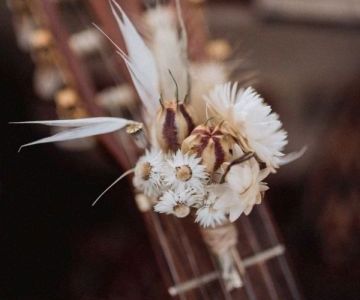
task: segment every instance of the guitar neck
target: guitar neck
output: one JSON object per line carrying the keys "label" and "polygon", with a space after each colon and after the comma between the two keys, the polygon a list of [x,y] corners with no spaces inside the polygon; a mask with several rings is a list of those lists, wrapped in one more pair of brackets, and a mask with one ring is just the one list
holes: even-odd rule
{"label": "guitar neck", "polygon": [[199,229],[191,220],[182,220],[169,216],[160,216],[150,211],[143,212],[154,246],[155,253],[161,253],[158,258],[168,290],[174,299],[302,299],[287,260],[285,246],[280,243],[268,209],[264,204],[255,208],[250,217],[242,217],[236,225],[238,233],[238,242],[236,248],[243,270],[242,277],[243,283],[242,287],[227,291],[224,283],[221,279],[217,263],[212,257],[203,239]]}
{"label": "guitar neck", "polygon": [[[169,298],[180,299],[301,299],[291,271],[287,262],[284,246],[279,242],[273,222],[268,209],[265,204],[255,207],[251,215],[241,217],[236,224],[238,235],[238,242],[234,250],[237,258],[237,262],[241,275],[243,286],[229,291],[220,274],[217,261],[204,241],[200,228],[190,218],[180,219],[170,216],[157,214],[153,211],[151,203],[141,195],[136,195],[135,199],[141,212],[153,246],[154,253],[163,277],[165,285],[169,292]],[[38,0],[44,21],[55,38],[55,42],[75,86],[89,114],[95,117],[105,115],[105,111],[98,106],[96,100],[100,91],[95,79],[87,69],[86,61],[74,53],[69,44],[72,34],[66,27],[58,6],[61,1]],[[134,146],[124,150],[118,138],[113,135],[105,135],[98,138],[121,169],[130,169],[136,161],[137,152]],[[107,1],[90,0],[85,3],[91,8],[96,20],[109,35],[120,47],[125,48],[122,39],[109,9]],[[202,59],[203,54],[197,42],[201,41],[205,45],[206,38],[203,28],[201,10],[197,7],[195,11],[196,31],[189,35],[190,51],[192,58]],[[120,83],[130,82],[129,76],[123,63],[115,59],[109,64],[117,66],[115,70],[121,77],[115,82]],[[128,10],[135,14],[141,14],[141,5],[136,1],[118,1]],[[189,20],[192,13],[190,5],[185,5],[185,14]],[[110,63],[103,61],[104,66]]]}

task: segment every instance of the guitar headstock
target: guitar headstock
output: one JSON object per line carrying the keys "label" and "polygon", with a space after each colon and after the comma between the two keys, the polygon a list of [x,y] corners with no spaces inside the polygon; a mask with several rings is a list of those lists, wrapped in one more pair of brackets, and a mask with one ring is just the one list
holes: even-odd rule
{"label": "guitar headstock", "polygon": [[[13,0],[12,5],[16,18],[21,21],[19,36],[24,49],[30,52],[37,67],[35,79],[38,92],[43,97],[53,102],[58,118],[70,118],[110,116],[130,118],[134,120],[141,120],[141,109],[127,70],[121,58],[116,52],[111,44],[91,23],[96,23],[121,49],[125,49],[124,43],[107,1],[91,0],[60,0],[56,1],[38,0],[17,1]],[[188,219],[179,220],[171,216],[157,214],[152,211],[152,203],[140,193],[135,198],[149,231],[170,295],[188,299],[210,298],[215,299],[228,299],[232,297],[249,297],[243,299],[254,299],[251,295],[252,291],[251,278],[244,275],[245,289],[228,290],[217,268],[218,265],[204,241],[198,226]],[[206,54],[207,38],[202,24],[204,17],[198,1],[182,1],[185,23],[191,28],[189,36],[189,56],[192,61],[205,60],[209,54],[221,60],[231,51],[221,43],[211,43]],[[256,233],[252,231],[252,224],[246,219],[238,224],[242,244],[236,248],[235,252],[243,247],[249,247],[240,253],[246,253],[248,267],[253,267],[251,274],[254,281],[261,276],[268,280],[269,274],[268,270],[264,260],[282,255],[282,248],[277,247],[276,237],[269,241],[267,247],[274,246],[270,253],[263,250],[256,240]],[[127,134],[102,135],[98,138],[122,169],[131,169],[142,151]],[[138,1],[118,0],[119,3],[135,23],[139,20],[146,5]],[[271,224],[266,213],[266,207],[261,210],[265,216],[257,216],[250,222],[254,224],[264,219],[262,226],[268,228]],[[265,281],[261,294],[276,288],[269,285],[269,281]],[[147,1],[147,5],[153,5],[155,1]],[[241,280],[237,280],[239,288]]]}

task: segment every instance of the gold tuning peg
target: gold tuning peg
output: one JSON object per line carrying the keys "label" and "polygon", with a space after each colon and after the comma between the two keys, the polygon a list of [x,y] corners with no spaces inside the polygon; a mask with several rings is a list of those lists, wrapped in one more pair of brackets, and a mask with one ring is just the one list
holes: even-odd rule
{"label": "gold tuning peg", "polygon": [[55,47],[54,46],[52,33],[48,29],[38,28],[40,29],[35,29],[31,35],[30,40],[30,44],[31,54],[33,59],[36,64],[41,65],[53,65],[58,63],[56,59]]}
{"label": "gold tuning peg", "polygon": [[55,65],[51,64],[47,64],[43,65],[37,65],[34,71],[33,81],[34,85],[34,89],[36,93],[40,98],[44,100],[48,100],[52,101],[54,98],[54,96],[59,89],[64,86],[65,79],[61,69],[60,69]]}
{"label": "gold tuning peg", "polygon": [[32,33],[31,40],[31,47],[35,50],[41,50],[50,48],[52,45],[52,41],[53,41],[51,32],[49,30],[43,29],[37,29]]}
{"label": "gold tuning peg", "polygon": [[55,96],[55,101],[57,104],[58,105],[64,108],[70,108],[76,105],[79,100],[79,97],[76,91],[72,88],[65,88],[58,91]]}
{"label": "gold tuning peg", "polygon": [[98,30],[94,29],[85,29],[85,30],[72,34],[69,39],[69,44],[72,50],[79,55],[90,55],[97,51],[100,51],[103,46],[103,41],[104,41],[103,37]]}
{"label": "gold tuning peg", "polygon": [[80,103],[80,98],[78,94],[75,89],[67,87],[58,91],[55,96],[55,101],[59,118],[82,118],[87,116],[87,114],[85,110]]}
{"label": "gold tuning peg", "polygon": [[206,51],[209,57],[210,58],[219,61],[223,61],[227,59],[231,56],[232,52],[232,49],[228,41],[223,39],[216,39],[209,41],[206,46]]}

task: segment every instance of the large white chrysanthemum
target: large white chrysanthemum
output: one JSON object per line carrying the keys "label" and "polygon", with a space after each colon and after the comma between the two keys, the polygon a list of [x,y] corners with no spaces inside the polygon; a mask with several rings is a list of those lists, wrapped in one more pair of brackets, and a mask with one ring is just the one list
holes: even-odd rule
{"label": "large white chrysanthemum", "polygon": [[180,151],[178,151],[174,154],[167,160],[167,165],[161,170],[162,174],[165,184],[169,186],[173,189],[181,189],[179,190],[193,189],[199,191],[199,193],[203,193],[204,187],[208,180],[208,175],[205,170],[205,166],[201,165],[201,159],[193,155],[184,154]]}
{"label": "large white chrysanthemum", "polygon": [[160,213],[170,214],[174,214],[178,217],[183,217],[187,216],[190,212],[190,208],[193,204],[202,200],[204,194],[200,194],[196,191],[192,189],[188,189],[182,190],[179,189],[175,190],[168,190],[160,197],[159,202],[155,205],[154,210]]}
{"label": "large white chrysanthemum", "polygon": [[281,162],[280,158],[284,155],[282,152],[284,147],[287,143],[287,133],[281,128],[282,124],[279,119],[277,114],[272,112],[271,107],[265,104],[261,96],[251,87],[238,90],[237,83],[225,83],[227,84],[217,85],[205,98],[208,105],[210,114],[227,121],[231,124],[241,137],[247,141],[249,147],[255,152],[257,156],[271,168],[278,168]]}
{"label": "large white chrysanthemum", "polygon": [[195,222],[200,223],[200,225],[206,228],[207,227],[214,227],[217,225],[221,225],[227,220],[226,216],[226,212],[222,209],[216,209],[215,210],[214,205],[218,199],[218,195],[211,192],[209,192],[201,205],[196,212],[196,217]]}
{"label": "large white chrysanthemum", "polygon": [[242,213],[248,215],[251,211],[254,205],[261,203],[263,193],[269,188],[262,180],[266,178],[270,172],[269,169],[260,170],[259,165],[255,159],[252,159],[239,165],[232,166],[226,177],[226,183],[223,188],[227,188],[231,190],[231,192],[225,193],[220,190],[215,190],[215,193],[220,193],[219,199],[214,206],[217,209],[224,210],[229,213],[229,220],[232,222],[239,218]]}
{"label": "large white chrysanthemum", "polygon": [[163,155],[161,151],[156,150],[146,151],[146,152],[138,161],[135,167],[133,182],[134,186],[139,190],[149,197],[156,197],[161,195],[162,190],[163,186],[163,182],[161,174],[161,170],[163,169],[165,164]]}

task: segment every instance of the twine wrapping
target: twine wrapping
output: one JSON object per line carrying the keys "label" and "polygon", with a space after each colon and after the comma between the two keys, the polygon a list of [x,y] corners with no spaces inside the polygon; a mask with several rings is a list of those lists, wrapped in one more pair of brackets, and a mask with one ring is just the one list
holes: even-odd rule
{"label": "twine wrapping", "polygon": [[224,280],[227,290],[229,291],[235,288],[240,288],[243,284],[241,278],[241,273],[243,273],[243,268],[241,260],[235,247],[237,243],[238,236],[236,227],[231,223],[225,225],[214,228],[202,228],[201,231],[205,242],[211,251],[216,257],[220,266],[222,279]]}

